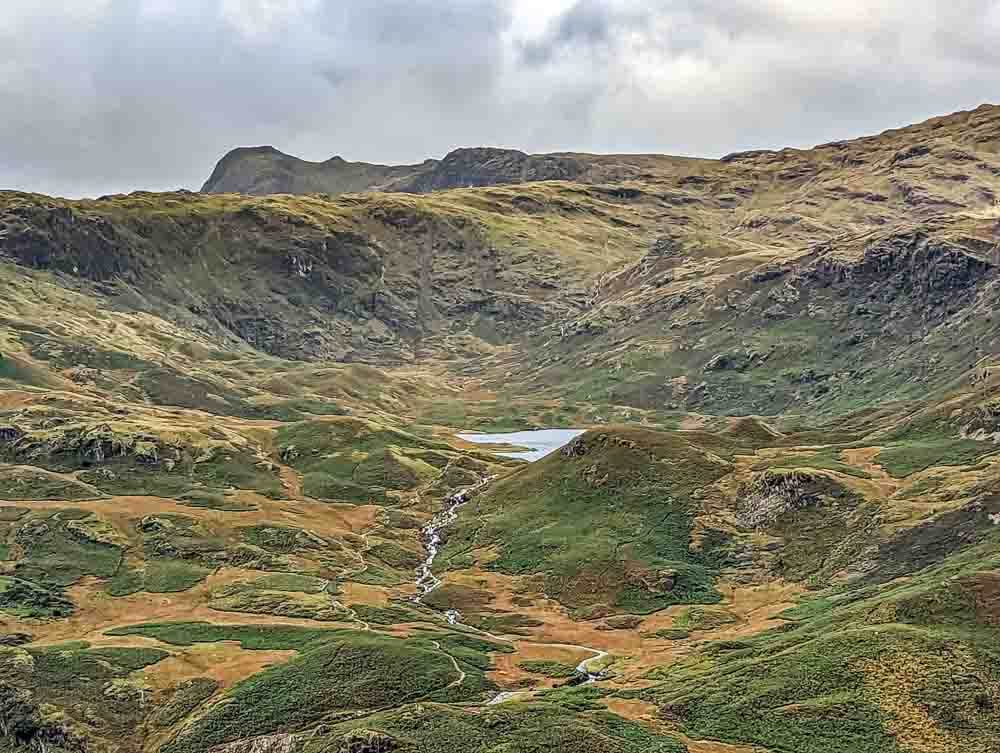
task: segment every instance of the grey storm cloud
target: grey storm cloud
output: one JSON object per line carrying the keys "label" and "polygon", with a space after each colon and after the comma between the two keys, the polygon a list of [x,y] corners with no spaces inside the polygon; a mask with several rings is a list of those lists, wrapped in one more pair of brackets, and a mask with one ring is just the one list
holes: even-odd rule
{"label": "grey storm cloud", "polygon": [[645,151],[712,156],[747,148],[810,144],[877,131],[997,99],[1000,77],[1000,0],[843,0],[813,3],[797,0],[219,0],[5,0],[0,19],[0,186],[75,196],[139,189],[197,188],[220,156],[233,146],[267,144],[312,160],[340,154],[349,159],[412,163],[459,146],[496,145],[532,150]]}

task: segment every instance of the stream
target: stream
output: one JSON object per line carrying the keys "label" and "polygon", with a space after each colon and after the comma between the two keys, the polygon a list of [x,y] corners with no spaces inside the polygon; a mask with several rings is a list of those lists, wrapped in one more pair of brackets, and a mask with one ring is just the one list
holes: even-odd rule
{"label": "stream", "polygon": [[[457,520],[459,509],[496,479],[495,475],[482,478],[476,485],[459,491],[445,499],[445,507],[432,518],[430,522],[421,529],[421,536],[426,552],[426,557],[418,569],[416,579],[417,593],[412,600],[418,604],[443,583],[433,572],[433,564],[439,552],[442,541],[442,531]],[[457,435],[463,440],[477,444],[496,444],[526,449],[497,452],[496,454],[534,462],[561,448],[584,431],[573,429],[546,429],[496,434],[465,433]],[[578,674],[587,678],[578,684],[590,684],[603,678],[603,671],[591,672],[589,666],[608,656],[608,652],[591,647],[532,641],[523,641],[539,645],[548,645],[578,648],[595,654],[579,662],[575,669]],[[461,615],[457,610],[449,609],[444,615],[448,625],[464,627],[502,642],[509,642],[504,639],[460,622]],[[489,701],[488,705],[500,704],[526,691],[501,692]]]}
{"label": "stream", "polygon": [[[461,490],[445,499],[445,509],[436,514],[427,525],[420,530],[426,553],[426,558],[417,570],[416,584],[418,592],[413,600],[418,603],[425,597],[441,585],[440,579],[435,576],[432,567],[441,546],[441,531],[456,520],[459,508],[470,500],[474,494],[488,486],[497,476],[490,476],[484,478],[474,486]],[[450,610],[445,614],[449,624],[457,624],[458,611]]]}

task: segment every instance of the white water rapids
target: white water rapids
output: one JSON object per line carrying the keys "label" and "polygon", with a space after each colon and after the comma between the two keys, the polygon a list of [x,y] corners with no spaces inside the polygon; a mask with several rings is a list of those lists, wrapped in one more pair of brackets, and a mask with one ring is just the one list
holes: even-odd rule
{"label": "white water rapids", "polygon": [[[445,509],[435,515],[428,524],[421,529],[421,533],[426,551],[426,558],[418,569],[416,584],[418,592],[414,599],[417,603],[441,585],[441,581],[433,573],[433,564],[439,552],[441,541],[441,531],[457,519],[458,509],[472,498],[474,493],[487,487],[497,476],[490,476],[484,478],[474,486],[460,491],[447,498]],[[459,613],[454,610],[450,610],[445,614],[449,624],[457,624]]]}

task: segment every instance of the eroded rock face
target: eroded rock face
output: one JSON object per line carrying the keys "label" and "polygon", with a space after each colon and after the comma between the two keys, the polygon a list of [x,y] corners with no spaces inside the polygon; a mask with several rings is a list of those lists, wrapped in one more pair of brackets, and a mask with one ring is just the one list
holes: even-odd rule
{"label": "eroded rock face", "polygon": [[26,202],[8,207],[2,218],[5,231],[2,238],[2,254],[32,268],[57,271],[95,281],[102,281],[117,278],[134,280],[141,276],[147,263],[141,258],[135,242],[125,236],[115,224],[106,218],[82,213],[67,207],[40,205],[36,203]]}
{"label": "eroded rock face", "polygon": [[743,527],[754,528],[764,526],[776,520],[786,512],[816,503],[819,498],[816,487],[817,479],[811,474],[799,471],[778,472],[772,471],[763,471],[754,475],[750,482],[740,490],[737,512],[738,521]]}
{"label": "eroded rock face", "polygon": [[564,457],[568,458],[584,456],[587,452],[587,445],[584,440],[584,436],[580,436],[570,442],[560,449],[560,454]]}
{"label": "eroded rock face", "polygon": [[990,483],[972,490],[975,495],[975,500],[957,509],[946,512],[924,523],[904,530],[878,545],[865,577],[868,582],[884,583],[902,574],[915,572],[927,566],[939,563],[952,553],[982,540],[993,533],[1000,524],[1000,492],[996,483]]}
{"label": "eroded rock face", "polygon": [[983,404],[974,407],[962,416],[959,430],[962,437],[972,439],[997,441],[1000,436],[1000,401],[992,400]]}
{"label": "eroded rock face", "polygon": [[668,594],[674,591],[678,583],[681,574],[676,570],[671,568],[654,571],[648,570],[630,570],[627,577],[629,583],[650,593],[657,594]]}
{"label": "eroded rock face", "polygon": [[741,370],[747,366],[750,360],[745,354],[739,353],[720,353],[711,358],[704,368],[705,371]]}
{"label": "eroded rock face", "polygon": [[833,254],[823,255],[803,271],[802,276],[824,286],[843,284],[871,286],[873,296],[885,300],[891,300],[906,293],[920,300],[944,294],[953,296],[973,288],[995,272],[993,265],[975,256],[962,247],[930,239],[919,232],[888,237],[868,245],[857,260],[846,261]]}
{"label": "eroded rock face", "polygon": [[35,639],[31,634],[17,632],[15,633],[0,634],[0,646],[14,647],[30,643]]}

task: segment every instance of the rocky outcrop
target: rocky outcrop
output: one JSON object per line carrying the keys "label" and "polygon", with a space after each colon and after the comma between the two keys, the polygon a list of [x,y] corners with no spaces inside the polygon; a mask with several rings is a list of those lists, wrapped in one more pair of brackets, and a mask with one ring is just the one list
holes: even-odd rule
{"label": "rocky outcrop", "polygon": [[871,298],[889,300],[905,295],[918,301],[935,300],[943,296],[955,296],[974,288],[996,272],[994,265],[970,252],[961,246],[930,238],[922,233],[910,233],[882,238],[867,245],[860,256],[850,259],[839,256],[834,249],[820,255],[801,272],[802,277],[820,286],[851,285],[858,295],[861,285],[871,291]]}
{"label": "rocky outcrop", "polygon": [[54,462],[68,462],[76,467],[102,463],[111,459],[128,457],[137,464],[159,464],[161,460],[176,460],[180,454],[179,448],[166,446],[157,436],[143,432],[134,427],[113,426],[107,423],[98,422],[93,424],[79,424],[35,429],[26,431],[16,426],[6,428],[6,436],[13,438],[0,443],[0,450],[8,456],[37,463]]}
{"label": "rocky outcrop", "polygon": [[805,507],[816,503],[819,499],[816,475],[802,471],[765,471],[756,474],[740,489],[737,511],[737,519],[741,526],[748,528],[756,528],[764,526],[776,520],[788,511]]}
{"label": "rocky outcrop", "polygon": [[24,436],[24,431],[17,426],[11,425],[0,426],[0,445],[7,444],[12,444]]}
{"label": "rocky outcrop", "polygon": [[35,269],[56,271],[94,281],[117,279],[139,280],[147,263],[139,252],[137,239],[130,237],[118,226],[107,218],[86,213],[68,207],[25,200],[8,204],[0,210],[0,256]]}
{"label": "rocky outcrop", "polygon": [[456,188],[476,187],[549,180],[577,180],[586,169],[581,159],[560,155],[531,155],[515,150],[491,148],[465,148],[452,151],[441,162],[425,163],[425,169],[411,179],[401,181],[395,186],[396,190],[419,193]]}
{"label": "rocky outcrop", "polygon": [[995,441],[1000,439],[1000,400],[994,399],[973,407],[962,416],[960,430],[960,435],[964,438]]}
{"label": "rocky outcrop", "polygon": [[397,741],[388,735],[380,732],[362,729],[358,729],[350,732],[337,739],[330,750],[339,753],[391,753],[399,749]]}

